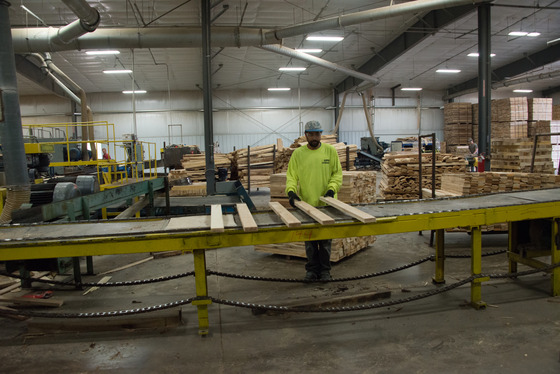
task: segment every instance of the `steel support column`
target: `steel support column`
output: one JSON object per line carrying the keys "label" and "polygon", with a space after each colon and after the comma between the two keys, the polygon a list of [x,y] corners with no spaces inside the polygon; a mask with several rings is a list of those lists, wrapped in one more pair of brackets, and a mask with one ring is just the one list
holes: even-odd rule
{"label": "steel support column", "polygon": [[[551,225],[552,225],[551,230],[551,264],[555,264],[560,263],[560,232],[559,228],[560,222],[560,218],[553,218]],[[552,269],[552,296],[560,296],[560,267]]]}
{"label": "steel support column", "polygon": [[490,4],[483,4],[478,7],[478,50],[479,54],[478,61],[478,69],[479,73],[478,80],[479,126],[478,144],[479,154],[483,154],[486,159],[485,166],[485,170],[489,172],[491,159],[490,154],[490,149],[491,129],[490,125],[491,103],[491,64],[490,53],[491,49],[490,10]]}
{"label": "steel support column", "polygon": [[205,174],[207,186],[207,195],[214,195],[216,190],[215,183],[214,149],[213,132],[212,96],[211,65],[211,35],[210,28],[211,22],[210,18],[211,12],[211,7],[210,0],[201,0],[202,20],[202,56],[203,78],[203,93],[204,115],[204,128],[205,150],[206,171]]}
{"label": "steel support column", "polygon": [[445,283],[444,270],[445,253],[444,250],[444,235],[445,229],[439,229],[435,231],[435,274],[432,280],[434,284],[441,284]]}

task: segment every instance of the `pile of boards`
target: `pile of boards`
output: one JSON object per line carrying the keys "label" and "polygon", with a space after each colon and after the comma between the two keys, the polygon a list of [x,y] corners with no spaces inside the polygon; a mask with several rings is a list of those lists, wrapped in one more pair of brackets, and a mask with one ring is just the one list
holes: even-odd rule
{"label": "pile of boards", "polygon": [[[371,171],[343,171],[343,182],[337,196],[339,200],[349,204],[354,203],[368,203],[375,202],[376,190],[376,173]],[[351,237],[347,238],[333,239],[331,250],[331,262],[337,262],[367,247],[375,242],[376,236],[365,236],[363,237]],[[290,243],[263,245],[255,246],[256,251],[306,258],[304,242],[297,242],[295,243]],[[275,201],[279,202],[286,207],[290,207],[288,200],[285,194],[286,178],[286,173],[279,173],[271,176],[271,201]]]}
{"label": "pile of boards", "polygon": [[451,146],[464,145],[468,144],[468,139],[473,137],[473,113],[472,104],[468,103],[449,103],[444,105],[444,138],[447,146]]}
{"label": "pile of boards", "polygon": [[[331,144],[337,151],[340,162],[343,170],[355,170],[354,161],[356,158],[358,149],[357,145],[347,145],[337,141],[336,135],[321,135],[321,142],[324,143]],[[287,170],[289,161],[294,150],[299,147],[307,145],[307,142],[305,136],[301,136],[292,143],[289,148],[284,148],[277,153],[274,168],[274,172],[277,173],[285,172]]]}
{"label": "pile of boards", "polygon": [[268,145],[243,148],[230,153],[232,174],[237,176],[238,180],[242,183],[245,188],[249,189],[249,180],[251,188],[256,187],[268,187],[270,184],[270,176],[274,171],[274,162],[276,157],[279,153],[278,151],[282,149],[282,143],[279,138],[277,145]]}
{"label": "pile of boards", "polygon": [[[530,138],[525,138],[521,139],[507,139],[495,140],[491,142],[491,155],[492,153],[491,167],[492,171],[513,172],[522,172],[524,173],[531,172],[531,167],[534,144],[534,141]],[[538,173],[548,173],[553,174],[554,167],[552,159],[552,145],[550,140],[542,140],[537,143],[532,171]]]}
{"label": "pile of boards", "polygon": [[[392,152],[384,154],[382,168],[382,177],[379,187],[380,190],[379,195],[381,199],[388,200],[413,199],[419,198],[419,158],[418,154],[407,152]],[[436,170],[435,168],[436,189],[441,189],[441,177],[444,173],[465,172],[467,163],[465,158],[448,154],[436,153]],[[432,154],[422,154],[422,187],[432,189]]]}
{"label": "pile of boards", "polygon": [[551,174],[533,173],[495,172],[486,172],[482,173],[464,173],[460,174],[454,173],[443,173],[441,190],[456,195],[469,195],[485,193],[493,193],[551,188],[560,187],[560,176]]}
{"label": "pile of boards", "polygon": [[[170,196],[206,196],[206,183],[205,170],[206,168],[205,153],[199,154],[187,154],[183,155],[181,163],[184,169],[174,169],[169,171],[168,176],[169,183],[172,187],[170,191]],[[227,154],[215,153],[214,158],[215,170],[217,174],[219,168],[229,169],[231,164],[230,159]]]}

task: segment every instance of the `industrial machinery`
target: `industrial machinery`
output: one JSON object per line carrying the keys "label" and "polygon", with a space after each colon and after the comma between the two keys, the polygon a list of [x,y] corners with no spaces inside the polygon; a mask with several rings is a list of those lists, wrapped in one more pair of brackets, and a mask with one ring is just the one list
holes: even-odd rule
{"label": "industrial machinery", "polygon": [[161,155],[163,162],[165,168],[172,169],[183,169],[181,162],[183,155],[188,154],[201,154],[200,148],[196,145],[175,145],[175,144],[167,146],[166,147],[164,143],[164,147],[161,151]]}
{"label": "industrial machinery", "polygon": [[358,170],[363,169],[376,170],[380,170],[383,156],[386,150],[389,146],[387,143],[379,141],[379,137],[375,137],[375,142],[372,137],[361,137],[361,148],[358,152],[358,156],[355,161],[355,165]]}

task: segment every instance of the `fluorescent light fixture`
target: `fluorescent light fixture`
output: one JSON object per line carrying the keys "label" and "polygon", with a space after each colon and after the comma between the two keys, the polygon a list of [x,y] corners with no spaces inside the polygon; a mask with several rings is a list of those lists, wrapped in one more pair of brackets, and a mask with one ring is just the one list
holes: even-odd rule
{"label": "fluorescent light fixture", "polygon": [[120,54],[120,51],[116,50],[95,50],[91,51],[86,51],[86,54],[91,55],[111,55]]}
{"label": "fluorescent light fixture", "polygon": [[402,90],[400,91],[421,91],[422,89],[423,88],[415,87],[404,87],[400,89]]}
{"label": "fluorescent light fixture", "polygon": [[306,53],[320,53],[324,50],[320,49],[304,48],[302,49],[296,49],[296,51]]}
{"label": "fluorescent light fixture", "polygon": [[278,69],[281,71],[304,71],[307,69],[304,67],[282,67]]}
{"label": "fluorescent light fixture", "polygon": [[516,89],[514,90],[513,91],[513,92],[518,93],[531,93],[534,91],[530,89]]}
{"label": "fluorescent light fixture", "polygon": [[345,37],[337,36],[309,36],[305,39],[311,41],[326,41],[339,42],[343,40],[344,38]]}
{"label": "fluorescent light fixture", "polygon": [[439,69],[435,71],[438,73],[447,73],[454,74],[459,73],[462,71],[458,69]]}
{"label": "fluorescent light fixture", "polygon": [[135,91],[130,90],[126,90],[121,92],[124,94],[144,94],[148,92],[145,90],[133,90]]}
{"label": "fluorescent light fixture", "polygon": [[541,35],[540,32],[531,32],[526,35],[529,37],[536,37]]}
{"label": "fluorescent light fixture", "polygon": [[[479,53],[477,52],[473,52],[466,55],[469,57],[479,57]],[[494,57],[497,55],[493,53],[492,54],[491,52],[490,57]]]}
{"label": "fluorescent light fixture", "polygon": [[289,91],[292,89],[290,88],[284,88],[280,87],[278,88],[268,88],[268,91]]}
{"label": "fluorescent light fixture", "polygon": [[509,36],[527,36],[528,34],[528,32],[520,31],[513,31],[508,33]]}
{"label": "fluorescent light fixture", "polygon": [[132,73],[132,70],[128,69],[124,69],[118,70],[114,69],[116,70],[104,70],[103,73],[108,74],[127,74]]}

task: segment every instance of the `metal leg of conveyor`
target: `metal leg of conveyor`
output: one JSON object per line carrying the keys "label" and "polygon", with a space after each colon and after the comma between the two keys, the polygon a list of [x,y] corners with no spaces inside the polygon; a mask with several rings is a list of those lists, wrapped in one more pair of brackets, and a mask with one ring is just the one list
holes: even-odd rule
{"label": "metal leg of conveyor", "polygon": [[[556,218],[552,220],[552,226],[551,233],[552,231],[551,246],[551,264],[556,264],[560,263],[560,235],[559,231],[560,219]],[[557,267],[552,270],[552,296],[560,296],[560,267]]]}
{"label": "metal leg of conveyor", "polygon": [[[472,227],[471,232],[471,272],[473,276],[480,275],[482,270],[482,236],[480,227]],[[474,279],[471,283],[471,305],[477,309],[481,309],[486,307],[486,303],[481,300],[481,283],[490,279],[486,277],[487,278],[480,278]]]}
{"label": "metal leg of conveyor", "polygon": [[[193,250],[194,262],[195,279],[196,291],[196,297],[207,298],[208,296],[205,251],[203,250]],[[202,299],[200,300],[196,300],[191,303],[197,307],[199,326],[199,335],[207,335],[209,330],[208,306],[212,302],[207,299]]]}
{"label": "metal leg of conveyor", "polygon": [[509,273],[517,273],[518,269],[518,262],[514,259],[513,254],[518,253],[517,244],[517,237],[516,222],[509,222],[508,225],[508,267]]}
{"label": "metal leg of conveyor", "polygon": [[435,274],[432,280],[434,284],[445,284],[444,273],[444,263],[445,259],[444,246],[444,229],[439,229],[435,231]]}

